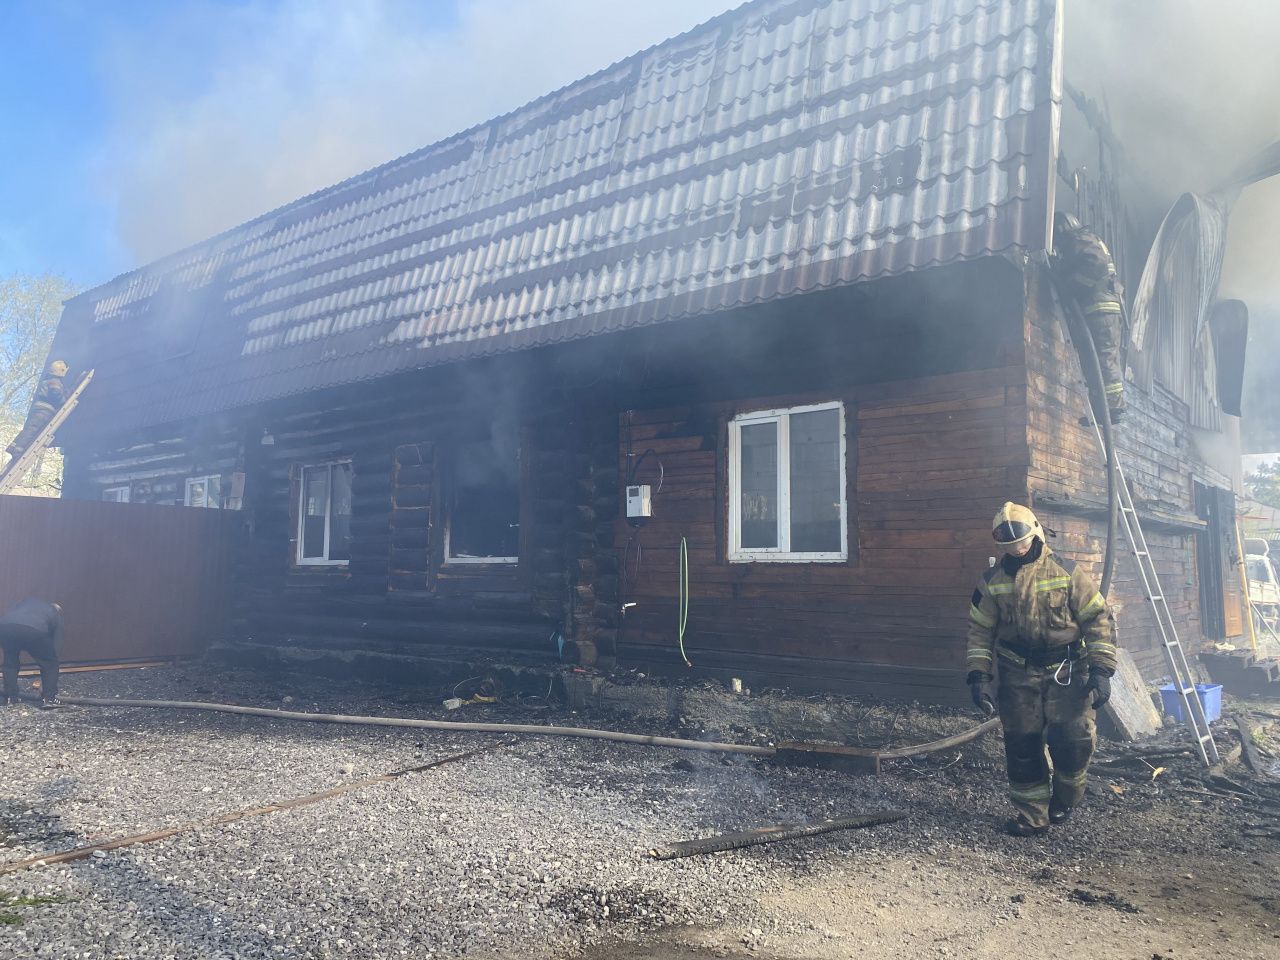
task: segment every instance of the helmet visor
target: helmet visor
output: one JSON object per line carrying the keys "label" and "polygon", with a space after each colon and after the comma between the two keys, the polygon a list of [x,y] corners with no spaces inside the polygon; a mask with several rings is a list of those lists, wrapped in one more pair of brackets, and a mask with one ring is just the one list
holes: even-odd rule
{"label": "helmet visor", "polygon": [[1030,524],[1020,521],[1005,520],[993,529],[993,537],[996,542],[1002,544],[1012,544],[1031,537],[1034,533],[1034,529]]}

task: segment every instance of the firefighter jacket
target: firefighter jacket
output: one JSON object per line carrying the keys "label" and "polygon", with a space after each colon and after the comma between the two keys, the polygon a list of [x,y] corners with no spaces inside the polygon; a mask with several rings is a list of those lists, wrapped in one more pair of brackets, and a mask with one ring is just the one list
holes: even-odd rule
{"label": "firefighter jacket", "polygon": [[63,378],[55,376],[47,376],[40,381],[33,397],[32,408],[42,405],[55,411],[65,403],[65,391]]}
{"label": "firefighter jacket", "polygon": [[1069,234],[1063,239],[1055,259],[1056,271],[1067,293],[1075,300],[1084,316],[1088,317],[1092,314],[1114,314],[1118,319],[1122,312],[1122,291],[1111,254],[1100,236],[1087,229],[1080,229]]}
{"label": "firefighter jacket", "polygon": [[[1115,672],[1116,655],[1107,603],[1090,578],[1071,561],[1056,556],[1038,539],[1032,555],[1024,561],[1009,555],[985,573],[970,601],[966,669],[992,675],[997,657],[1025,667],[1029,662],[1046,666],[1086,655],[1090,665],[1109,675]],[[1081,639],[1084,643],[1083,652],[1077,642]]]}

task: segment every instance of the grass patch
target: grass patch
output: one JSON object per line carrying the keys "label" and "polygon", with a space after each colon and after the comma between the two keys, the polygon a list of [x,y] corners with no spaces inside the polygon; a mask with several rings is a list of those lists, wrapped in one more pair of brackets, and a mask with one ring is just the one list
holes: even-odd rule
{"label": "grass patch", "polygon": [[0,925],[7,926],[21,925],[25,920],[20,914],[9,912],[14,908],[31,907],[74,902],[74,898],[58,896],[15,896],[8,894],[0,893]]}

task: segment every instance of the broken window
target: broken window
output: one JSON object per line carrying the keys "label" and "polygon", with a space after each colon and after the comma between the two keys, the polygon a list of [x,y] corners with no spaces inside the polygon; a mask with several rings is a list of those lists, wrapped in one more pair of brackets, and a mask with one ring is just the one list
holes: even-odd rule
{"label": "broken window", "polygon": [[186,479],[185,505],[190,507],[217,508],[221,507],[221,477],[217,475],[202,476]]}
{"label": "broken window", "polygon": [[351,542],[352,472],[350,461],[303,467],[301,471],[297,562],[302,565],[335,565],[349,563]]}
{"label": "broken window", "polygon": [[844,472],[845,454],[843,405],[838,403],[747,413],[734,418],[729,425],[730,516],[730,559],[736,561],[768,560],[831,561],[847,559],[846,509]]}
{"label": "broken window", "polygon": [[101,498],[103,502],[115,502],[126,503],[130,502],[130,486],[116,486],[106,488],[102,491]]}
{"label": "broken window", "polygon": [[445,537],[446,563],[472,563],[513,564],[518,563],[520,520],[518,444],[513,440],[506,442],[496,439],[456,446],[452,456]]}

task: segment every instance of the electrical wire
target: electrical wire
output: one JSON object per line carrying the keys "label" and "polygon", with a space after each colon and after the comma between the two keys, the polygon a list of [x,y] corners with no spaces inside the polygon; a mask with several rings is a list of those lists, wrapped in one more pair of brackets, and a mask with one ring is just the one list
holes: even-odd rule
{"label": "electrical wire", "polygon": [[678,643],[681,656],[687,668],[693,666],[686,653],[684,643],[684,639],[687,623],[689,596],[689,580],[687,538],[682,537],[679,552],[678,593]]}

